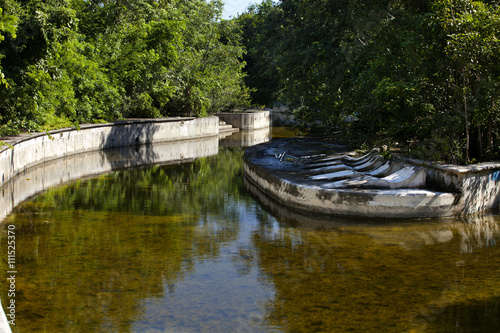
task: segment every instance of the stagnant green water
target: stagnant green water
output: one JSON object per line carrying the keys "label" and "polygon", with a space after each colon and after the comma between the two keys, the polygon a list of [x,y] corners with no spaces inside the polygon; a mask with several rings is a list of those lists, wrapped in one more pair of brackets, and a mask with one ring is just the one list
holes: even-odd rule
{"label": "stagnant green water", "polygon": [[[243,148],[221,148],[217,156],[201,158],[189,163],[118,171],[56,187],[18,206],[2,225],[1,252],[1,271],[7,275],[7,246],[9,225],[15,225],[16,241],[16,325],[12,327],[14,332],[358,332],[500,332],[500,217],[495,215],[459,220],[435,221],[350,221],[297,214],[269,205],[264,207],[246,191],[241,172]],[[8,302],[8,283],[2,283],[0,292],[3,306]]]}

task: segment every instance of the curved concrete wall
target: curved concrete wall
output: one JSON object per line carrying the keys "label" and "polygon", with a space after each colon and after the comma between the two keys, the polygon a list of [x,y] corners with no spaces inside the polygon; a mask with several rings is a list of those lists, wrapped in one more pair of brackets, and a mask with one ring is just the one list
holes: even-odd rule
{"label": "curved concrete wall", "polygon": [[[153,145],[130,146],[79,153],[45,162],[20,172],[0,188],[0,222],[4,221],[5,217],[21,202],[44,191],[49,188],[70,181],[119,169],[155,164],[165,164],[185,162],[201,157],[214,155],[218,153],[219,143],[218,135],[204,138],[157,143]],[[0,332],[11,332],[7,317],[0,304]]]}
{"label": "curved concrete wall", "polygon": [[[176,118],[128,120],[109,124],[82,125],[80,129],[65,129],[43,133],[0,138],[0,141],[6,142],[12,146],[0,146],[0,223],[21,202],[53,186],[84,177],[99,174],[118,169],[151,164],[160,164],[182,162],[200,157],[218,154],[219,142],[219,118],[214,116],[203,118]],[[256,138],[254,133],[249,133],[251,138],[242,141],[253,141],[247,145],[269,140],[269,129],[264,129]],[[11,332],[5,313],[0,303],[0,332]]]}
{"label": "curved concrete wall", "polygon": [[[67,129],[35,134],[1,138],[1,140],[9,143],[12,147],[2,146],[0,152],[0,223],[18,203],[52,186],[75,179],[116,169],[154,163],[164,163],[216,154],[218,150],[219,117],[208,117],[206,118],[175,118],[123,121],[110,124],[82,125],[80,130]],[[6,315],[0,304],[0,332],[11,332]],[[143,145],[156,142],[169,142],[168,147]],[[127,146],[136,146],[136,149],[122,148]]]}
{"label": "curved concrete wall", "polygon": [[0,152],[0,188],[13,177],[23,171],[38,164],[74,154],[111,148],[152,143],[185,140],[215,136],[219,135],[219,117],[207,117],[205,118],[171,118],[144,120],[135,120],[123,121],[109,124],[87,125],[82,125],[80,130],[72,129],[66,129],[30,135],[25,135],[0,139],[12,145],[13,149],[3,146]]}
{"label": "curved concrete wall", "polygon": [[[411,219],[449,217],[472,214],[497,208],[500,202],[500,163],[492,162],[469,166],[443,165],[431,165],[422,161],[403,159],[407,162],[423,167],[427,178],[426,186],[432,189],[441,188],[444,192],[422,189],[399,189],[387,190],[363,188],[359,185],[352,188],[331,188],[318,185],[288,173],[282,174],[271,167],[272,163],[266,160],[266,154],[258,149],[251,148],[245,152],[244,169],[244,174],[248,181],[256,187],[279,202],[289,207],[314,213],[342,216]],[[276,159],[270,156],[271,161]]]}
{"label": "curved concrete wall", "polygon": [[214,155],[218,154],[219,140],[217,136],[207,138],[158,143],[150,145],[131,146],[81,153],[50,161],[38,165],[20,173],[0,188],[0,221],[4,220],[7,215],[20,203],[51,187],[75,180],[116,170],[134,167],[157,164],[168,164],[186,162],[201,157]]}
{"label": "curved concrete wall", "polygon": [[264,167],[260,166],[253,162],[247,151],[244,162],[244,175],[250,183],[280,203],[292,208],[307,212],[325,214],[338,216],[382,218],[409,219],[453,216],[457,214],[456,208],[453,204],[457,198],[451,193],[442,193],[423,190],[380,190],[372,189],[360,190],[338,189],[327,189],[317,186],[298,183],[283,178]]}

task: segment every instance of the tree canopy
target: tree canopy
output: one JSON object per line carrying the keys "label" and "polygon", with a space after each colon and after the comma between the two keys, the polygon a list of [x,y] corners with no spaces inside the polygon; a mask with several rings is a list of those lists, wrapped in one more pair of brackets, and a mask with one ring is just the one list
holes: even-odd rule
{"label": "tree canopy", "polygon": [[353,140],[357,145],[392,144],[398,143],[420,157],[465,163],[478,159],[500,158],[500,121],[499,100],[500,68],[499,64],[500,14],[498,1],[442,0],[371,0],[367,1],[323,0],[284,0],[277,2],[266,0],[260,5],[252,7],[238,18],[244,32],[244,43],[247,48],[247,85],[256,90],[253,97],[265,105],[277,101],[289,106],[300,125],[320,124],[333,132],[342,132],[344,140]]}
{"label": "tree canopy", "polygon": [[251,99],[254,104],[272,106],[277,102],[288,105],[300,126],[320,125],[331,133],[341,133],[344,142],[369,146],[377,144],[399,145],[417,157],[461,163],[500,158],[500,5],[496,0],[307,0],[264,0],[233,20],[221,20],[223,1],[187,0],[0,0],[0,135],[59,127],[84,122],[108,121],[126,117],[200,116],[249,104]]}
{"label": "tree canopy", "polygon": [[244,50],[240,42],[240,35],[236,22],[220,20],[223,3],[218,0],[207,2],[203,0],[123,0],[119,1],[97,0],[0,0],[0,134],[39,130],[83,122],[108,121],[124,117],[200,116],[248,103],[248,89],[243,85],[242,58]]}

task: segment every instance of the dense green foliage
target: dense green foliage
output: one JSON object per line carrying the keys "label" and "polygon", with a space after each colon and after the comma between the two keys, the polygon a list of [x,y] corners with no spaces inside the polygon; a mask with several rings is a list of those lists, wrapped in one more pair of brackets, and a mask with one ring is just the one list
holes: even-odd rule
{"label": "dense green foliage", "polygon": [[197,116],[248,104],[249,95],[259,105],[285,104],[293,110],[294,118],[302,125],[319,124],[357,145],[398,144],[420,157],[464,163],[500,158],[500,48],[500,9],[498,1],[444,0],[353,0],[298,0],[264,1],[233,20],[220,20],[223,1],[185,0],[126,0],[122,1],[94,0],[0,0],[0,134],[39,130],[83,122],[108,121],[124,117]]}
{"label": "dense green foliage", "polygon": [[333,131],[342,131],[344,138],[371,145],[381,143],[400,144],[421,157],[460,162],[500,158],[500,113],[499,109],[500,61],[500,9],[497,1],[444,0],[425,1],[391,0],[348,1],[344,0],[283,0],[278,3],[268,0],[252,8],[238,18],[244,32],[244,43],[247,47],[247,86],[256,89],[254,97],[259,103],[268,104],[277,101],[287,104],[293,111],[296,119],[302,124],[320,123]]}
{"label": "dense green foliage", "polygon": [[247,103],[249,93],[243,84],[241,68],[245,65],[241,60],[244,50],[241,44],[237,25],[231,21],[221,21],[222,2],[218,0],[207,2],[203,0],[126,0],[122,1],[94,0],[0,0],[0,135],[24,130],[30,131],[75,123],[117,119],[124,117],[151,117],[181,115],[190,116],[201,116]]}

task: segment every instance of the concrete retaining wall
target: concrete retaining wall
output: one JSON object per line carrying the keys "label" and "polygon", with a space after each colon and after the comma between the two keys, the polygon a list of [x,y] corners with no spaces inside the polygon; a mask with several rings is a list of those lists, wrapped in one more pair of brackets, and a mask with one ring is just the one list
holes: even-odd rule
{"label": "concrete retaining wall", "polygon": [[42,163],[20,173],[0,188],[0,222],[20,203],[36,195],[53,186],[59,185],[70,181],[115,170],[146,165],[179,163],[189,161],[200,157],[217,155],[220,141],[216,135],[208,138],[158,143],[151,145],[131,146],[81,153]]}
{"label": "concrete retaining wall", "polygon": [[427,181],[428,185],[442,188],[448,191],[460,194],[460,199],[456,204],[464,214],[471,214],[500,207],[500,163],[494,162],[481,163],[467,166],[463,166],[444,164],[432,164],[423,161],[400,157],[404,160],[415,165],[425,167],[427,172]]}
{"label": "concrete retaining wall", "polygon": [[252,130],[257,129],[266,128],[270,126],[270,111],[250,111],[246,112],[224,113],[216,114],[220,119],[231,125],[240,129],[247,130]]}
{"label": "concrete retaining wall", "polygon": [[218,136],[219,132],[219,117],[207,117],[205,118],[172,118],[141,120],[131,120],[108,124],[90,125],[82,125],[80,130],[68,129],[52,131],[48,134],[42,133],[2,138],[0,140],[12,145],[13,149],[3,146],[0,152],[0,187],[16,175],[38,164],[74,154],[111,148],[160,142],[166,142]]}
{"label": "concrete retaining wall", "polygon": [[[98,127],[104,131],[99,132],[96,128],[83,130],[78,132],[74,131],[63,132],[58,141],[61,147],[58,154],[56,149],[47,149],[47,155],[42,155],[43,145],[47,139],[43,135],[28,139],[14,146],[14,150],[10,149],[2,151],[2,157],[8,156],[14,164],[18,168],[9,168],[18,174],[4,179],[5,184],[0,187],[0,222],[5,220],[6,216],[21,202],[51,187],[70,181],[119,169],[155,164],[178,163],[205,156],[217,155],[219,146],[219,137],[213,135],[212,119],[205,118],[203,121],[186,124],[188,129],[193,128],[192,135],[199,136],[203,134],[203,138],[188,140],[180,140],[157,143],[153,145],[127,146],[102,150],[86,151],[76,154],[77,149],[70,147],[75,142],[68,138],[80,138],[77,144],[90,150],[93,146],[85,141],[103,134],[104,140],[97,146],[104,147],[109,147],[109,140],[106,144],[106,138],[114,138],[113,145],[120,143],[136,142],[133,136],[128,139],[123,135],[110,136],[109,131],[111,126],[111,132],[123,130],[128,133],[135,133],[141,129],[131,123],[125,126],[115,127],[111,125]],[[0,303],[0,332],[11,332],[7,317]],[[27,162],[34,166],[30,168],[22,166],[23,159],[18,157],[23,152]],[[167,135],[156,134],[151,137],[151,143],[159,138],[168,139]],[[169,128],[173,122],[164,127],[158,124],[159,128],[157,133]],[[42,158],[47,157],[45,161],[35,162],[34,157]],[[2,175],[7,175],[2,168]],[[67,156],[61,159],[56,156]],[[146,124],[148,129],[151,124]],[[217,116],[215,120],[218,125]],[[42,144],[38,147],[36,143]]]}
{"label": "concrete retaining wall", "polygon": [[294,121],[293,113],[289,110],[287,106],[279,104],[273,107],[271,111],[271,120],[273,124],[273,125],[280,126],[290,126],[296,124],[295,119]]}

